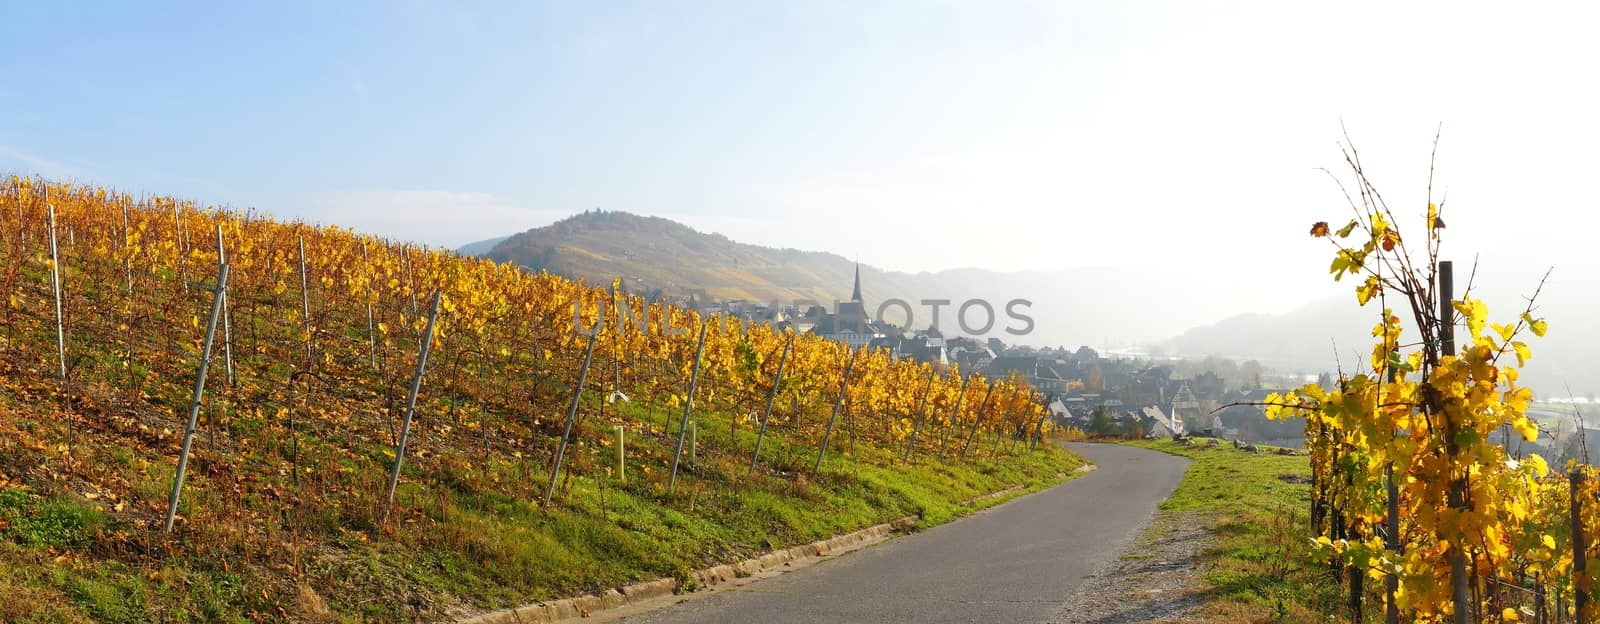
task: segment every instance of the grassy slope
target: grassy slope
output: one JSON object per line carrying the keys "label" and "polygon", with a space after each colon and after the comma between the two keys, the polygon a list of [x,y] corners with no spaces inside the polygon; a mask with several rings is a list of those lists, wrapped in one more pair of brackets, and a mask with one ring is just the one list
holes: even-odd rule
{"label": "grassy slope", "polygon": [[1205,579],[1213,586],[1201,614],[1217,622],[1281,622],[1326,621],[1337,609],[1336,589],[1325,568],[1313,565],[1309,545],[1309,485],[1286,482],[1285,477],[1309,478],[1310,470],[1305,457],[1247,453],[1233,448],[1225,442],[1216,448],[1190,447],[1167,440],[1132,442],[1128,444],[1188,457],[1195,460],[1172,496],[1160,506],[1164,513],[1194,514],[1217,534],[1217,546],[1208,553]]}
{"label": "grassy slope", "polygon": [[[101,463],[109,472],[91,485],[51,469],[64,459],[44,447],[55,435],[52,411],[5,390],[0,403],[9,416],[0,422],[0,476],[0,510],[0,586],[12,588],[0,606],[0,621],[239,621],[257,618],[311,621],[392,621],[439,618],[587,591],[660,576],[684,576],[690,570],[919,513],[925,524],[944,522],[965,511],[957,501],[1020,483],[1042,487],[1081,462],[1053,445],[993,463],[924,461],[912,467],[897,466],[893,454],[863,444],[851,458],[832,453],[820,479],[800,477],[815,457],[813,448],[790,448],[785,437],[768,436],[762,456],[778,473],[742,478],[749,455],[723,452],[730,430],[725,415],[698,416],[699,453],[670,496],[660,486],[675,439],[660,433],[660,417],[631,406],[628,422],[655,421],[655,433],[632,432],[627,442],[630,481],[580,476],[565,481],[558,496],[564,503],[546,512],[529,503],[544,486],[540,467],[500,461],[465,468],[469,476],[422,475],[427,482],[456,484],[448,489],[403,486],[398,498],[409,514],[395,529],[353,525],[336,517],[263,526],[222,519],[184,528],[184,547],[165,549],[128,515],[150,515],[171,481],[170,459],[155,450],[128,445],[114,437],[80,433],[75,461]],[[598,475],[616,459],[607,434],[624,416],[591,406],[568,461]],[[203,471],[186,494],[186,503],[202,506],[222,502],[216,490],[227,484],[205,480]],[[273,558],[238,553],[236,543],[272,542],[276,533],[293,553]],[[743,426],[734,428],[735,448],[753,448],[753,433]],[[834,446],[836,453],[852,446],[843,429]],[[340,468],[379,472],[381,462]],[[516,478],[524,487],[485,487]]]}

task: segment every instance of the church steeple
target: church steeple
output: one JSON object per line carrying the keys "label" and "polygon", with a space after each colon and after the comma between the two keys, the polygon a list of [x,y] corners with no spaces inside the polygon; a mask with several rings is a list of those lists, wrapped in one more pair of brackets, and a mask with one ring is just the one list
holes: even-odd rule
{"label": "church steeple", "polygon": [[859,262],[857,262],[855,268],[854,286],[851,301],[856,302],[863,302],[861,291],[860,270]]}

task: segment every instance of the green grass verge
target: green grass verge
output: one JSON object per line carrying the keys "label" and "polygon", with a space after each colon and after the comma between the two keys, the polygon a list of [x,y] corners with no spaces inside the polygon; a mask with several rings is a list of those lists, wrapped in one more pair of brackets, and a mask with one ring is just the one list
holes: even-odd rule
{"label": "green grass verge", "polygon": [[[324,491],[327,509],[292,502],[320,486],[314,480],[278,481],[283,500],[245,497],[246,514],[228,504],[227,483],[196,472],[185,493],[183,514],[192,517],[170,541],[153,532],[150,522],[170,482],[171,468],[154,452],[93,433],[79,438],[78,461],[99,464],[121,484],[115,503],[82,484],[44,480],[0,482],[0,584],[11,598],[0,602],[0,622],[209,622],[262,621],[363,622],[435,620],[567,596],[665,576],[689,579],[691,570],[825,538],[913,514],[929,526],[1065,480],[1083,460],[1052,444],[1008,454],[1005,446],[975,445],[973,458],[940,460],[925,451],[913,465],[902,464],[898,452],[837,437],[820,476],[806,476],[816,448],[800,436],[768,436],[763,446],[763,469],[746,476],[755,433],[715,411],[698,416],[698,455],[684,465],[672,494],[663,487],[676,437],[637,428],[648,416],[642,407],[626,407],[622,413],[589,417],[577,430],[554,506],[542,509],[535,504],[547,474],[535,464],[506,457],[472,458],[472,462],[411,463],[396,502],[400,520],[384,528],[343,510],[341,499],[372,493]],[[319,470],[370,473],[378,480],[389,457],[375,444],[366,459],[343,457]],[[616,450],[606,443],[614,421],[635,423],[627,442],[628,480],[611,473]],[[960,501],[1021,484],[1026,489],[970,506]],[[23,411],[18,430],[43,424]],[[0,451],[0,476],[16,473]],[[262,523],[263,510],[288,520]],[[284,551],[263,554],[253,544]]]}
{"label": "green grass verge", "polygon": [[1216,546],[1206,553],[1205,580],[1212,586],[1200,615],[1213,622],[1280,622],[1337,621],[1338,591],[1326,567],[1316,564],[1310,549],[1309,519],[1310,491],[1305,482],[1311,474],[1306,457],[1241,451],[1224,442],[1212,449],[1202,445],[1188,446],[1168,440],[1134,441],[1127,444],[1191,458],[1193,462],[1177,489],[1160,507],[1163,513],[1184,514],[1205,523],[1216,535]]}

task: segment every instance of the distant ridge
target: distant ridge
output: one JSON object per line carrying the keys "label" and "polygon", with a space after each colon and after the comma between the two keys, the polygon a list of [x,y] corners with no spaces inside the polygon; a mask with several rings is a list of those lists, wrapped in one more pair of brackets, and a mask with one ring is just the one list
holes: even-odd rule
{"label": "distant ridge", "polygon": [[[1373,339],[1369,330],[1377,323],[1380,309],[1375,303],[1360,308],[1351,293],[1320,299],[1280,315],[1252,313],[1237,315],[1209,325],[1192,328],[1175,337],[1156,344],[1152,353],[1196,358],[1214,354],[1240,360],[1253,359],[1272,369],[1308,372],[1335,372],[1341,365],[1346,375],[1369,371]],[[1565,397],[1568,385],[1580,396],[1600,387],[1600,374],[1589,349],[1600,337],[1594,335],[1591,323],[1559,318],[1563,323],[1552,322],[1548,338],[1526,338],[1533,354],[1519,380],[1541,396]],[[1515,317],[1516,294],[1494,297],[1479,293],[1490,300],[1491,315],[1497,320]],[[1554,309],[1582,310],[1574,304],[1550,306]],[[1403,343],[1416,340],[1409,329]]]}
{"label": "distant ridge", "polygon": [[[827,306],[850,297],[856,263],[838,254],[744,244],[715,233],[704,233],[669,219],[626,212],[592,210],[508,237],[483,255],[491,259],[595,283],[608,283],[619,276],[633,294],[789,303],[809,299]],[[966,335],[995,336],[1009,343],[1057,346],[1143,344],[1180,333],[1189,326],[1167,312],[1175,299],[1205,305],[1216,300],[1215,292],[1192,280],[1176,280],[1159,270],[1106,267],[1000,272],[971,268],[913,273],[885,270],[861,264],[862,293],[870,315],[889,297],[904,300],[914,308],[913,329],[926,328],[932,321],[932,310],[920,302],[925,299],[949,300],[939,312],[939,327],[947,336]],[[986,332],[963,332],[955,319],[960,304],[975,298],[993,307],[996,320]],[[1030,313],[1037,323],[1025,336],[1006,333],[1006,328],[1023,329],[1006,315],[1007,303],[1022,298],[1032,303],[1018,309]],[[918,223],[883,235],[918,237],[917,228],[940,226]],[[970,310],[970,326],[977,330],[984,320],[981,305]],[[898,307],[885,309],[887,319],[899,324],[903,319]],[[988,237],[1005,236],[999,226]],[[1064,258],[1072,248],[1063,242]]]}
{"label": "distant ridge", "polygon": [[[497,261],[510,261],[527,268],[603,283],[620,276],[632,292],[723,299],[793,302],[801,298],[827,303],[848,297],[854,264],[840,255],[763,247],[735,242],[719,234],[706,234],[665,218],[621,212],[588,211],[540,228],[529,230],[502,240],[483,255]],[[875,284],[880,292],[905,292],[910,286],[899,276],[863,266],[868,281]]]}
{"label": "distant ridge", "polygon": [[458,248],[457,252],[463,256],[476,257],[483,257],[498,244],[510,237],[497,237],[469,243]]}

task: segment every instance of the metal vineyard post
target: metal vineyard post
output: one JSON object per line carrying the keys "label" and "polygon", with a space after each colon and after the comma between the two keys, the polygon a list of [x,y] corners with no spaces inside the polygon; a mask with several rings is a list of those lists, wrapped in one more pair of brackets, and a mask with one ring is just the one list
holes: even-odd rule
{"label": "metal vineyard post", "polygon": [[228,266],[224,264],[219,267],[218,283],[214,293],[212,307],[208,318],[206,334],[203,343],[200,362],[189,407],[188,418],[164,523],[164,531],[170,533],[173,527],[194,434],[196,429],[208,371],[217,324],[223,301],[222,296],[226,289],[229,272]]}

